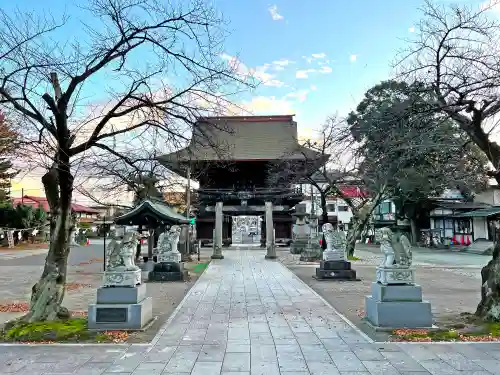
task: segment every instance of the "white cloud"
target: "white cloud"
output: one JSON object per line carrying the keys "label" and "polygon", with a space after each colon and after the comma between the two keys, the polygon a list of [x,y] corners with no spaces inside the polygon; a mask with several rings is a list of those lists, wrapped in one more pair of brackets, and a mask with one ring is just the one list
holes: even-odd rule
{"label": "white cloud", "polygon": [[306,99],[309,92],[309,90],[298,90],[293,92],[292,92],[285,95],[285,99],[286,98],[296,99],[299,102],[304,102]]}
{"label": "white cloud", "polygon": [[[307,61],[307,63],[311,63],[313,60],[322,60],[326,58],[326,53],[322,52],[320,53],[314,53],[309,56],[302,56],[303,59]],[[318,64],[321,64],[323,62],[319,61],[318,62]]]}
{"label": "white cloud", "polygon": [[330,73],[332,72],[332,68],[331,68],[328,66],[322,66],[320,70],[318,71],[321,73]]}
{"label": "white cloud", "polygon": [[261,82],[265,86],[269,86],[280,87],[284,85],[284,82],[275,79],[273,75],[267,72],[271,65],[267,64],[254,68],[249,68],[236,57],[225,53],[220,56],[224,59],[228,61],[230,66],[243,78],[251,77],[256,79]]}
{"label": "white cloud", "polygon": [[233,106],[231,109],[227,108],[228,112],[227,115],[247,115],[251,114],[255,115],[274,114],[278,115],[293,114],[294,112],[293,104],[285,98],[277,98],[274,96],[257,96],[248,101],[244,102],[237,106]]}
{"label": "white cloud", "polygon": [[280,13],[279,15],[278,10],[277,5],[273,5],[267,10],[269,11],[271,15],[273,20],[276,21],[283,20],[284,18]]}
{"label": "white cloud", "polygon": [[409,28],[408,31],[411,33],[415,32],[415,26],[414,28],[413,26]]}
{"label": "white cloud", "polygon": [[281,71],[285,69],[285,67],[290,65],[294,63],[295,62],[287,59],[279,59],[281,60],[276,60],[274,61],[270,64],[275,71]]}
{"label": "white cloud", "polygon": [[357,60],[357,56],[356,54],[352,54],[350,57],[350,60],[351,62],[355,62]]}
{"label": "white cloud", "polygon": [[308,69],[306,70],[298,70],[296,73],[296,78],[303,79],[308,78],[308,74],[311,73],[312,73],[317,71],[314,69]]}
{"label": "white cloud", "polygon": [[316,85],[312,85],[310,89],[313,91],[316,91],[317,90],[317,86]]}

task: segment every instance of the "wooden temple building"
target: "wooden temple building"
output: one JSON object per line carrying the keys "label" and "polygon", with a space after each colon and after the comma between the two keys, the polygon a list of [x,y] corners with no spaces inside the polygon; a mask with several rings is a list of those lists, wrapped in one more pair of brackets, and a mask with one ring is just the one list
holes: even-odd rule
{"label": "wooden temple building", "polygon": [[[266,238],[274,231],[274,238],[292,238],[291,232],[293,219],[290,210],[303,199],[303,194],[294,187],[295,182],[306,174],[310,175],[326,162],[327,157],[300,145],[297,140],[297,124],[291,114],[278,116],[244,116],[199,118],[194,127],[190,143],[186,148],[160,157],[159,161],[171,170],[183,177],[198,181],[196,229],[198,239],[212,239],[214,231],[219,241],[229,240],[232,232],[232,216],[245,215],[264,216],[262,223],[266,230],[261,230]],[[270,217],[272,221],[272,226],[265,225]]]}

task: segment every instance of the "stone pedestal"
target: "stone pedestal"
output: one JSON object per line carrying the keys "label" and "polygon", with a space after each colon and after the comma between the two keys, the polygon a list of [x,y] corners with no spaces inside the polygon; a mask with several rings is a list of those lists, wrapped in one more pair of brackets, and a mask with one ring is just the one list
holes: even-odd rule
{"label": "stone pedestal", "polygon": [[171,263],[169,262],[179,263],[181,262],[182,254],[178,251],[170,251],[162,254],[158,254],[158,263]]}
{"label": "stone pedestal", "polygon": [[141,284],[141,269],[138,268],[137,270],[125,271],[127,270],[120,270],[114,269],[105,271],[103,277],[103,287],[134,287]]}
{"label": "stone pedestal", "polygon": [[433,321],[430,303],[422,300],[422,290],[419,285],[411,284],[391,284],[385,285],[375,282],[372,285],[372,296],[365,296],[365,302],[366,320],[378,330],[390,330],[398,328],[408,328],[412,329],[423,328],[432,328]]}
{"label": "stone pedestal", "polygon": [[399,267],[392,268],[380,267],[376,267],[376,281],[384,285],[396,284],[414,284],[415,280],[414,273],[414,269],[409,267],[405,268]]}
{"label": "stone pedestal", "polygon": [[310,238],[307,245],[306,246],[305,250],[301,253],[300,260],[301,261],[309,262],[316,261],[320,259],[322,259],[322,248],[319,242],[320,238],[319,236],[315,236]]}
{"label": "stone pedestal", "polygon": [[97,290],[97,299],[95,304],[90,304],[88,310],[88,328],[91,330],[141,330],[153,320],[152,309],[152,298],[146,296],[146,285],[142,284],[134,287],[113,286],[102,287]]}
{"label": "stone pedestal", "polygon": [[309,238],[311,234],[311,229],[307,222],[307,218],[309,215],[307,212],[307,208],[306,204],[301,203],[296,205],[295,209],[295,213],[291,215],[296,218],[296,222],[293,226],[294,239],[291,245],[290,250],[291,254],[301,254],[306,248]]}
{"label": "stone pedestal", "polygon": [[188,271],[183,268],[184,263],[174,262],[163,262],[155,264],[154,268],[148,275],[148,281],[183,281],[187,279],[188,275]]}
{"label": "stone pedestal", "polygon": [[351,262],[343,260],[328,260],[326,261],[321,261],[319,268],[316,268],[316,273],[315,278],[319,280],[348,280],[353,281],[357,280],[356,274],[355,270],[351,269]]}
{"label": "stone pedestal", "polygon": [[293,254],[301,254],[304,250],[305,252],[308,243],[308,239],[304,237],[305,238],[296,237],[293,241],[290,248],[290,252]]}

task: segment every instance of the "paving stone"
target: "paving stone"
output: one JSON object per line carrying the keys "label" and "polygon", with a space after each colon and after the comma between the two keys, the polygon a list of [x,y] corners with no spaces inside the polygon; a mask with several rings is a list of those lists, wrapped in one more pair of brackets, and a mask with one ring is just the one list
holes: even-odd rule
{"label": "paving stone", "polygon": [[329,353],[331,358],[339,371],[366,371],[367,369],[363,364],[356,356],[353,352],[334,352],[330,351]]}
{"label": "paving stone", "polygon": [[250,371],[250,353],[226,353],[225,357],[223,362],[222,371],[236,372],[243,371]]}
{"label": "paving stone", "polygon": [[492,374],[496,375],[500,375],[500,361],[498,360],[481,360],[477,361],[473,361],[483,368],[488,371]]}
{"label": "paving stone", "polygon": [[313,362],[307,361],[307,363],[308,369],[311,375],[336,375],[340,374],[339,370],[337,368],[333,363],[334,362]]}
{"label": "paving stone", "polygon": [[280,372],[279,367],[277,362],[256,362],[252,361],[251,364],[251,375],[280,375]]}
{"label": "paving stone", "polygon": [[193,369],[191,373],[193,375],[217,375],[221,374],[222,362],[203,362],[197,361],[195,364]]}
{"label": "paving stone", "polygon": [[381,351],[380,354],[392,364],[397,370],[401,372],[422,371],[427,371],[420,364],[406,353],[396,352],[391,352]]}
{"label": "paving stone", "polygon": [[363,364],[369,372],[370,374],[375,375],[399,375],[400,373],[397,369],[393,367],[391,363],[388,361],[362,361]]}
{"label": "paving stone", "polygon": [[372,343],[339,316],[279,262],[267,262],[261,250],[225,252],[225,259],[214,261],[195,284],[179,312],[168,325],[163,326],[152,345],[83,346],[28,346],[0,347],[0,374],[61,375],[68,373],[79,375],[321,375],[350,375],[399,374],[408,375],[449,374],[474,375],[500,374],[500,343],[438,344]]}

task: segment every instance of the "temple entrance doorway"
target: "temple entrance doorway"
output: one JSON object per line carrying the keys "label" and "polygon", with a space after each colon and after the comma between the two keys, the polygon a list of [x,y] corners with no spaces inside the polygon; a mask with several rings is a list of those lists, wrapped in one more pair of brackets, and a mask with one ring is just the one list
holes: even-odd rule
{"label": "temple entrance doorway", "polygon": [[232,216],[232,245],[250,245],[254,244],[259,245],[260,243],[261,231],[261,224],[262,218],[259,216]]}

